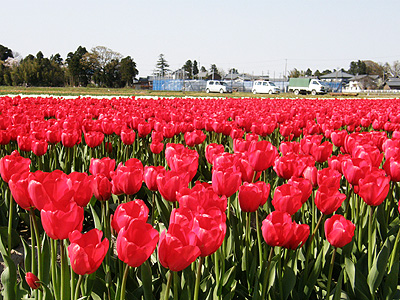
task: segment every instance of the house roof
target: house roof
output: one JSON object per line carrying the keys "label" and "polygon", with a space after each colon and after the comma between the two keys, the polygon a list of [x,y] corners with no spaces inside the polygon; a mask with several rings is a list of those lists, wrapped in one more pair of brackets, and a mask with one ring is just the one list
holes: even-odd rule
{"label": "house roof", "polygon": [[321,79],[349,79],[353,77],[353,75],[347,73],[340,70],[338,71],[332,72],[332,73],[320,76]]}
{"label": "house roof", "polygon": [[376,80],[381,76],[377,75],[373,75],[364,74],[360,75],[356,75],[349,79],[352,81],[359,81],[363,79],[368,78],[374,80]]}
{"label": "house roof", "polygon": [[396,87],[400,86],[400,78],[390,77],[387,82],[387,83],[390,87],[392,86],[396,86]]}

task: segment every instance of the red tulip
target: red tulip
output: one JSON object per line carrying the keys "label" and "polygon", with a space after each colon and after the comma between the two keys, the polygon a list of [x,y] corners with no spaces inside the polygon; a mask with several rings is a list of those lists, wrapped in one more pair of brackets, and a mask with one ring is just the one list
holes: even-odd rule
{"label": "red tulip", "polygon": [[241,173],[234,168],[230,168],[223,171],[212,171],[212,185],[215,192],[219,195],[224,195],[228,197],[232,196],[238,190],[241,183]]}
{"label": "red tulip", "polygon": [[326,185],[324,186],[334,187],[337,189],[341,188],[340,187],[340,183],[342,176],[338,171],[329,167],[321,170],[318,170],[317,177],[317,181],[319,186]]}
{"label": "red tulip", "polygon": [[363,178],[359,179],[359,189],[358,193],[367,205],[376,206],[380,205],[384,201],[388,194],[390,187],[390,177],[385,176],[385,174],[379,171],[375,171],[368,174]]}
{"label": "red tulip", "polygon": [[278,176],[285,179],[289,179],[294,176],[295,177],[300,177],[306,167],[306,166],[302,160],[301,161],[299,155],[292,154],[288,154],[288,155],[280,157],[277,157],[274,163],[274,167],[273,167]]}
{"label": "red tulip", "polygon": [[226,231],[226,224],[223,220],[225,216],[225,213],[219,211],[218,217],[212,216],[205,214],[197,214],[194,219],[192,231],[196,234],[197,238],[197,245],[201,252],[200,256],[205,257],[210,255],[217,251],[222,244],[225,237]]}
{"label": "red tulip", "polygon": [[294,250],[298,248],[298,247],[302,247],[307,240],[310,234],[310,229],[309,225],[305,224],[298,224],[294,222],[293,221],[292,226],[293,235],[284,246],[286,248]]}
{"label": "red tulip", "polygon": [[16,150],[11,153],[11,155],[7,155],[1,158],[0,161],[0,174],[3,180],[4,181],[8,183],[12,175],[17,174],[19,174],[29,172],[31,160],[27,158],[22,157]]}
{"label": "red tulip", "polygon": [[157,180],[157,175],[161,173],[161,174],[165,174],[166,173],[166,169],[162,166],[145,166],[144,170],[144,174],[143,178],[145,183],[149,190],[153,191],[157,191],[158,190],[157,183],[156,178]]}
{"label": "red tulip", "polygon": [[30,272],[27,272],[25,276],[25,279],[27,283],[31,289],[38,289],[41,285],[39,278],[37,276]]}
{"label": "red tulip", "polygon": [[41,156],[45,154],[47,152],[48,146],[47,142],[44,140],[32,140],[31,147],[32,152],[37,156]]}
{"label": "red tulip", "polygon": [[289,184],[284,184],[277,187],[275,191],[272,203],[275,209],[275,210],[288,213],[288,214],[293,215],[300,209],[303,203],[302,201],[303,197],[301,190],[294,186]]}
{"label": "red tulip", "polygon": [[325,234],[329,243],[335,247],[342,247],[350,243],[354,235],[355,225],[351,221],[347,220],[341,215],[334,215],[325,221]]}
{"label": "red tulip", "polygon": [[314,187],[318,186],[317,179],[318,170],[317,169],[315,166],[309,166],[305,168],[302,175],[304,178],[309,180],[309,181],[312,185]]}
{"label": "red tulip", "polygon": [[388,158],[383,165],[383,169],[385,170],[386,174],[390,176],[392,182],[400,182],[400,157],[398,154],[397,156]]}
{"label": "red tulip", "polygon": [[197,152],[193,153],[183,154],[177,154],[170,156],[168,160],[167,159],[168,164],[172,171],[181,172],[185,172],[189,173],[190,180],[192,180],[196,174],[197,172],[198,166],[199,156]]}
{"label": "red tulip", "polygon": [[157,180],[156,178],[158,190],[164,199],[168,201],[173,202],[177,201],[176,195],[179,190],[185,187],[187,187],[190,181],[189,173],[185,172],[181,173],[173,171],[168,171],[164,174],[161,173],[157,175]]}
{"label": "red tulip", "polygon": [[81,132],[77,130],[69,130],[71,129],[62,131],[61,136],[61,141],[64,147],[72,148],[75,145],[80,143],[81,139]]}
{"label": "red tulip", "polygon": [[343,160],[342,165],[343,174],[348,182],[353,185],[358,185],[359,178],[360,179],[364,177],[365,177],[366,173],[370,171],[371,170],[371,166],[365,160],[358,158],[350,158],[352,159]]}
{"label": "red tulip", "polygon": [[343,202],[346,198],[345,194],[340,193],[337,187],[333,186],[321,185],[323,186],[320,186],[316,193],[315,199],[315,203],[317,207],[323,214],[328,215],[334,212],[341,206]]}
{"label": "red tulip", "polygon": [[206,138],[207,137],[202,130],[197,130],[190,132],[186,132],[184,135],[185,142],[187,146],[192,147],[199,144],[202,144]]}
{"label": "red tulip", "polygon": [[265,140],[260,141],[252,141],[248,151],[248,160],[250,164],[255,171],[262,171],[266,170],[273,165],[275,159],[278,155],[277,149],[269,142]]}
{"label": "red tulip", "polygon": [[29,176],[31,173],[27,172],[25,173],[18,173],[13,175],[9,181],[9,187],[13,197],[17,204],[24,209],[27,210],[34,206],[33,202],[28,192]]}
{"label": "red tulip", "polygon": [[68,255],[70,259],[71,266],[75,273],[80,275],[91,274],[97,270],[101,264],[108,250],[109,246],[109,242],[107,238],[101,241],[103,234],[99,229],[93,229],[88,232],[83,234],[76,230],[70,233],[69,236],[70,245],[68,247]]}
{"label": "red tulip", "polygon": [[114,171],[116,163],[114,159],[110,159],[109,157],[105,157],[101,159],[92,158],[90,163],[89,170],[91,174],[96,175],[100,173],[107,177],[109,179],[111,179],[111,171]]}
{"label": "red tulip", "polygon": [[129,195],[133,195],[137,193],[140,189],[142,185],[143,179],[143,166],[140,160],[132,158],[125,162],[124,166],[121,162],[118,166],[112,178],[112,183],[113,187],[112,189],[112,193],[117,195],[123,193]]}
{"label": "red tulip", "polygon": [[69,233],[75,230],[82,231],[84,217],[84,213],[83,208],[79,206],[74,202],[70,202],[68,205],[56,203],[56,204],[51,203],[45,206],[41,211],[41,219],[43,228],[49,237],[55,240],[62,240],[68,238]]}
{"label": "red tulip", "polygon": [[326,141],[319,145],[313,145],[313,147],[311,149],[310,154],[314,157],[317,162],[322,163],[326,161],[327,161],[328,157],[330,157],[332,153],[333,147],[333,146],[330,142]]}
{"label": "red tulip", "polygon": [[164,147],[164,144],[160,142],[152,142],[150,145],[150,149],[152,153],[157,154],[161,153]]}
{"label": "red tulip", "polygon": [[293,186],[297,188],[301,191],[302,197],[301,202],[304,204],[308,199],[311,195],[313,188],[309,180],[304,178],[299,178],[293,177],[286,183]]}
{"label": "red tulip", "polygon": [[32,201],[37,209],[41,210],[47,205],[53,204],[55,205],[57,204],[66,206],[73,200],[75,193],[72,187],[71,181],[66,174],[59,170],[57,170],[49,173],[38,171],[32,173],[29,179],[28,190],[30,198],[31,196]]}
{"label": "red tulip", "polygon": [[104,139],[104,135],[102,132],[94,131],[89,131],[84,134],[86,144],[90,147],[92,148],[97,147],[101,145]]}
{"label": "red tulip", "polygon": [[93,176],[88,176],[86,173],[74,172],[67,176],[71,181],[72,186],[71,187],[72,190],[74,190],[74,200],[79,206],[84,207],[89,203],[93,195],[92,184]]}
{"label": "red tulip", "polygon": [[274,211],[270,213],[262,223],[262,234],[264,239],[268,245],[273,247],[276,246],[284,246],[290,242],[293,236],[293,229],[291,217],[288,213],[279,211]]}
{"label": "red tulip", "polygon": [[30,136],[24,135],[18,135],[17,140],[18,146],[22,152],[23,151],[27,152],[31,151],[32,139]]}
{"label": "red tulip", "polygon": [[215,163],[213,162],[215,157],[224,152],[224,146],[220,144],[212,143],[213,144],[209,144],[206,148],[205,156],[207,160],[208,163],[212,165]]}
{"label": "red tulip", "polygon": [[114,215],[112,217],[111,221],[111,225],[118,234],[122,228],[127,226],[132,220],[137,219],[147,222],[148,217],[149,213],[149,210],[144,201],[139,199],[134,199],[136,200],[125,203],[120,204],[115,211]]}
{"label": "red tulip", "polygon": [[112,184],[108,178],[104,175],[100,173],[92,177],[91,185],[92,191],[92,192],[97,200],[102,201],[106,201],[111,198],[112,190]]}
{"label": "red tulip", "polygon": [[145,122],[141,123],[139,123],[138,126],[137,130],[138,130],[139,137],[143,137],[142,138],[146,136],[150,133],[152,129],[150,124]]}
{"label": "red tulip", "polygon": [[265,204],[268,198],[270,190],[270,184],[267,185],[265,182],[260,181],[255,183],[250,183],[244,182],[242,186],[240,186],[238,196],[240,206],[242,211],[247,212],[254,212],[261,206]]}
{"label": "red tulip", "polygon": [[168,232],[165,231],[161,232],[158,249],[158,257],[161,264],[172,271],[180,271],[184,269],[194,262],[201,252],[197,245],[197,238],[194,232],[190,229],[186,227],[183,227],[176,223],[171,223],[168,229]]}
{"label": "red tulip", "polygon": [[122,129],[121,132],[120,137],[121,135],[121,141],[126,145],[131,145],[135,142],[136,134],[132,129]]}
{"label": "red tulip", "polygon": [[127,264],[132,267],[137,267],[143,264],[150,256],[154,251],[156,246],[159,239],[159,235],[158,231],[154,229],[151,225],[147,223],[142,220],[137,219],[131,221],[127,227],[123,227],[119,232],[117,239],[117,248],[118,258]]}

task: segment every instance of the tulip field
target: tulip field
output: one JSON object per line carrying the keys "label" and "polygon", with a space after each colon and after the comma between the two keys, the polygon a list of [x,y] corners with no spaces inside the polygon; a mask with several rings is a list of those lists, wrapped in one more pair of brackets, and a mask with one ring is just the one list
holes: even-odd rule
{"label": "tulip field", "polygon": [[400,299],[400,208],[400,99],[295,99],[219,98],[78,98],[0,96],[0,211],[1,299],[107,300],[140,299],[222,299],[278,299]]}

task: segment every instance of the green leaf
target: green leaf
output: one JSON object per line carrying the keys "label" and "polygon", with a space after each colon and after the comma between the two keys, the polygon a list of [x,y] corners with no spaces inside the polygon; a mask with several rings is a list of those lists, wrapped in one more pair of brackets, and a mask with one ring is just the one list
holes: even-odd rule
{"label": "green leaf", "polygon": [[145,300],[149,300],[153,299],[152,290],[152,274],[149,262],[147,259],[141,266],[141,277],[143,285],[144,297]]}
{"label": "green leaf", "polygon": [[344,269],[342,269],[339,276],[337,284],[335,288],[333,300],[339,300],[341,299],[342,289],[342,283],[343,279]]}
{"label": "green leaf", "polygon": [[296,281],[296,276],[294,272],[291,268],[290,269],[289,267],[285,269],[285,272],[282,280],[285,286],[283,290],[283,299],[285,299],[286,300],[293,289],[295,285]]}
{"label": "green leaf", "polygon": [[[19,245],[20,243],[20,237],[18,232],[13,228],[11,230],[11,245],[13,249]],[[8,237],[8,227],[6,226],[1,226],[0,229],[0,234],[1,238],[3,241],[7,241]],[[6,243],[2,244],[4,245],[8,244]]]}
{"label": "green leaf", "polygon": [[357,297],[357,299],[362,299],[369,300],[371,299],[371,295],[369,291],[368,284],[366,278],[349,258],[345,257],[345,269],[346,273],[349,278],[349,281],[352,288],[353,292]]}
{"label": "green leaf", "polygon": [[224,273],[223,278],[223,286],[229,287],[232,283],[235,277],[236,273],[235,265],[229,269],[229,270]]}
{"label": "green leaf", "polygon": [[24,249],[24,259],[25,271],[28,272],[32,272],[31,267],[31,260],[32,262],[31,255],[31,248],[25,240],[26,239],[21,238]]}
{"label": "green leaf", "polygon": [[378,287],[380,285],[384,275],[385,275],[390,252],[390,247],[388,239],[387,239],[383,247],[374,261],[371,269],[369,272],[367,279],[371,294],[374,294]]}
{"label": "green leaf", "polygon": [[93,205],[89,204],[89,206],[91,210],[95,225],[95,228],[99,230],[102,230],[103,226],[101,221]]}
{"label": "green leaf", "polygon": [[398,285],[399,271],[400,265],[398,259],[393,265],[388,275],[387,275],[383,284],[383,295],[384,299],[388,300],[393,299],[393,298],[395,294],[398,290]]}
{"label": "green leaf", "polygon": [[42,265],[43,271],[43,278],[40,280],[42,281],[46,284],[49,284],[50,280],[50,272],[47,270],[50,270],[51,266],[51,258],[50,260],[51,255],[50,250],[50,245],[48,237],[47,239],[45,234],[44,236],[43,234],[42,247],[42,255],[43,267]]}
{"label": "green leaf", "polygon": [[3,259],[5,266],[5,268],[1,275],[1,281],[3,285],[3,295],[5,300],[11,300],[16,299],[16,292],[17,278],[16,269],[15,265],[13,261],[9,256],[5,255],[3,255]]}

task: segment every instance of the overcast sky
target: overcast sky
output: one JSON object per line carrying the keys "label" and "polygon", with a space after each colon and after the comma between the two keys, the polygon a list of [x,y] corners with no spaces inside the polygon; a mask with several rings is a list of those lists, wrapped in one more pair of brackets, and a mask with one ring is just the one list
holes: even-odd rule
{"label": "overcast sky", "polygon": [[278,77],[294,68],[305,70],[310,67],[312,71],[339,68],[348,69],[351,61],[360,59],[391,63],[400,59],[400,0],[338,0],[334,1],[320,0],[251,0],[247,1],[227,0],[150,0],[146,1],[126,0],[71,0],[67,1],[47,0],[19,0],[2,6],[0,33],[0,43],[24,56],[42,51],[45,57],[58,53],[65,59],[69,52],[74,52],[78,46],[84,46],[88,51],[95,46],[105,46],[125,56],[131,56],[137,64],[140,76],[150,75],[155,68],[159,54],[163,53],[172,70],[180,68],[188,59],[195,60],[208,69],[212,63],[226,72],[233,67],[242,72],[258,75],[267,74]]}

